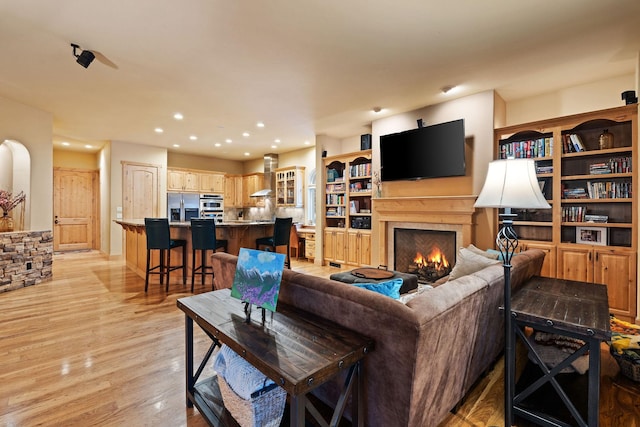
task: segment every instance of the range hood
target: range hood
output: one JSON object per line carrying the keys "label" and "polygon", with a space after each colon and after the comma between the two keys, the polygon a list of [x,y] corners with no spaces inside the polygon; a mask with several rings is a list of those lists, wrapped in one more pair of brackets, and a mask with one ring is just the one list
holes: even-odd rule
{"label": "range hood", "polygon": [[275,170],[278,166],[278,154],[273,153],[269,153],[264,156],[264,188],[251,194],[250,197],[267,197],[271,195],[273,190],[275,186]]}

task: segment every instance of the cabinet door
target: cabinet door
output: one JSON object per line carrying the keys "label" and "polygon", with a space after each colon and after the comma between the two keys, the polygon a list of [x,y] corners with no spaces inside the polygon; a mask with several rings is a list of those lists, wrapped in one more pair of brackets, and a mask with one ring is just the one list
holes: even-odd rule
{"label": "cabinet door", "polygon": [[184,188],[184,171],[167,170],[167,191],[182,191]]}
{"label": "cabinet door", "polygon": [[198,192],[199,190],[199,175],[198,173],[190,172],[185,172],[184,177],[184,191]]}
{"label": "cabinet door", "polygon": [[225,189],[224,175],[221,174],[203,173],[200,176],[200,191],[203,192],[218,194],[222,194]]}
{"label": "cabinet door", "polygon": [[359,262],[360,265],[371,265],[371,233],[360,233],[361,238],[360,236],[359,255],[360,255]]}
{"label": "cabinet door", "polygon": [[636,290],[635,282],[636,272],[635,252],[620,251],[603,249],[595,249],[594,280],[595,283],[605,284],[607,288],[610,310],[616,314],[625,316],[632,320],[635,318]]}
{"label": "cabinet door", "polygon": [[336,244],[335,233],[333,230],[324,230],[324,257],[325,261],[330,262],[335,261],[335,248]]}
{"label": "cabinet door", "polygon": [[346,262],[349,264],[359,264],[359,253],[358,255],[359,247],[360,233],[351,231],[347,233],[347,243]]}
{"label": "cabinet door", "polygon": [[526,241],[521,243],[522,250],[535,249],[539,249],[545,251],[545,256],[542,267],[540,275],[544,277],[556,278],[557,265],[556,258],[556,246],[550,243],[531,241]]}
{"label": "cabinet door", "polygon": [[346,231],[335,231],[335,262],[342,264],[346,262]]}
{"label": "cabinet door", "polygon": [[589,282],[593,282],[593,252],[591,246],[581,247],[579,244],[574,246],[562,246],[558,247],[558,277],[567,280],[572,280]]}

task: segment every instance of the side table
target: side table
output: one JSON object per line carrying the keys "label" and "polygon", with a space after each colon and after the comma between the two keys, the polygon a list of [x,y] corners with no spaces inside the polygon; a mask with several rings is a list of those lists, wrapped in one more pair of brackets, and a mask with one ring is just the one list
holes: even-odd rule
{"label": "side table", "polygon": [[[362,391],[364,382],[363,359],[374,347],[373,341],[334,323],[279,302],[277,312],[267,316],[267,320],[262,323],[258,314],[247,323],[242,302],[230,296],[230,288],[211,292],[177,299],[177,307],[185,313],[186,382],[187,407],[195,405],[211,426],[235,426],[228,418],[219,394],[216,376],[204,379],[199,378],[215,349],[223,344],[227,345],[286,391],[290,398],[290,417],[288,426],[305,427],[306,412],[316,418],[321,425],[338,426],[350,396],[352,404],[352,426],[364,427],[365,407]],[[345,380],[330,423],[322,418],[306,395],[340,373],[345,373]],[[194,321],[213,342],[198,366],[194,371],[193,326]]]}
{"label": "side table", "polygon": [[[550,383],[579,426],[598,426],[599,420],[600,364],[600,342],[611,340],[607,286],[598,284],[540,277],[533,277],[516,292],[511,301],[512,334],[520,338],[542,372],[542,376],[515,396],[509,396],[514,414],[543,426],[560,426],[569,425],[543,412],[525,407],[521,403],[535,391],[545,384]],[[554,367],[549,369],[526,337],[523,329],[526,326],[542,331],[579,339],[585,342],[583,346]],[[588,387],[588,412],[586,423],[555,377],[580,356],[589,353]],[[513,387],[515,380],[515,347],[511,353],[504,356],[511,359],[512,372],[506,372]]]}

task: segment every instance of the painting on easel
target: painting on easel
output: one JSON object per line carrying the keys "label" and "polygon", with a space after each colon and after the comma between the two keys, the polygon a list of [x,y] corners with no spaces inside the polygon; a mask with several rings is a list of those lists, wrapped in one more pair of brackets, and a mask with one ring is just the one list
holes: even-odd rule
{"label": "painting on easel", "polygon": [[285,255],[280,253],[241,248],[239,253],[234,280],[232,285],[231,296],[239,299],[243,302],[250,305],[255,305],[261,308],[275,312],[276,308],[282,275],[284,267]]}

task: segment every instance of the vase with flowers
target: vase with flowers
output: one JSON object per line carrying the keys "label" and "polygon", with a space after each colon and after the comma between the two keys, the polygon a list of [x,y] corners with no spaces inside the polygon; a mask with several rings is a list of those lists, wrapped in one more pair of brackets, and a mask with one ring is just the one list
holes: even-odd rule
{"label": "vase with flowers", "polygon": [[382,189],[381,191],[382,182],[380,178],[380,175],[378,171],[373,172],[373,183],[376,188],[376,198],[381,198],[382,196]]}
{"label": "vase with flowers", "polygon": [[0,209],[2,209],[2,217],[0,217],[0,232],[4,232],[13,231],[13,219],[10,215],[11,211],[25,200],[26,196],[22,190],[15,198],[12,193],[8,191],[4,190],[0,190]]}

